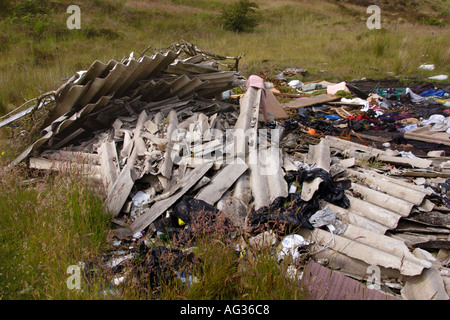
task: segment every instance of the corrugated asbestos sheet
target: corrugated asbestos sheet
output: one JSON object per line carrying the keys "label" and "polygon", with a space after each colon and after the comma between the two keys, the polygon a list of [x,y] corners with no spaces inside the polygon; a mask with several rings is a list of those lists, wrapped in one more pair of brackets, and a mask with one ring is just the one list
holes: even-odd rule
{"label": "corrugated asbestos sheet", "polygon": [[[285,198],[288,194],[288,189],[287,184],[283,177],[283,172],[281,166],[281,155],[275,140],[268,143],[267,148],[256,149],[258,134],[258,116],[262,89],[249,87],[240,104],[241,111],[235,127],[235,153],[238,159],[248,162],[249,170],[249,174],[238,180],[236,189],[245,193],[243,185],[249,186],[254,199],[254,203],[255,209],[270,205],[274,199],[281,196]],[[248,146],[253,149],[246,150],[245,137],[240,134],[248,133],[244,134],[248,137]],[[248,151],[248,159],[245,159],[245,155]],[[240,195],[235,195],[239,198],[243,197]]]}
{"label": "corrugated asbestos sheet", "polygon": [[118,116],[129,115],[146,110],[153,110],[159,107],[158,102],[163,101],[175,108],[177,103],[186,104],[185,100],[195,95],[199,97],[213,97],[217,94],[241,84],[235,72],[221,70],[208,65],[203,65],[201,59],[176,60],[180,52],[169,51],[164,54],[158,53],[152,56],[144,56],[136,60],[132,58],[126,59],[124,63],[111,60],[106,64],[96,60],[86,71],[79,72],[65,83],[63,87],[58,90],[52,111],[44,123],[46,127],[42,130],[40,138],[11,163],[15,165],[30,155],[46,149],[57,149],[62,147],[84,132],[88,132],[109,126]]}
{"label": "corrugated asbestos sheet", "polygon": [[[414,209],[419,207],[423,210],[431,210],[429,201],[425,198],[430,194],[425,188],[410,184],[394,178],[389,178],[368,170],[362,171],[346,168],[346,175],[352,182],[350,190],[346,191],[351,205],[346,209],[327,203],[323,203],[323,207],[328,206],[347,227],[343,233],[336,234],[324,228],[316,228],[312,231],[304,229],[299,233],[310,241],[315,243],[312,252],[316,254],[316,258],[329,258],[332,268],[342,268],[342,261],[356,261],[364,267],[354,271],[347,269],[346,273],[362,280],[367,278],[367,272],[363,269],[372,266],[381,266],[384,276],[394,274],[388,270],[393,270],[398,277],[420,275],[424,269],[431,267],[431,262],[417,257],[411,253],[403,241],[386,235],[387,230],[395,230],[401,218],[407,218]],[[330,146],[327,153],[332,149],[342,152],[352,146],[350,142],[341,140],[335,142],[335,137],[326,137],[320,144],[327,142]],[[317,154],[320,159],[311,159],[312,164],[320,163],[324,159],[323,151]],[[347,256],[344,260],[334,258],[342,255]],[[372,150],[375,154],[379,150]]]}

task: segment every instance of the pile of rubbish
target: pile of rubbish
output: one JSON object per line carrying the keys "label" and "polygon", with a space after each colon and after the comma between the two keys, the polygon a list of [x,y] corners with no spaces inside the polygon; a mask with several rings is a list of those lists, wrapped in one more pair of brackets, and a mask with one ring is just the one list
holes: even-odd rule
{"label": "pile of rubbish", "polygon": [[[202,218],[216,224],[219,212],[228,219],[219,221],[236,237],[250,229],[256,238],[268,235],[267,227],[276,229],[277,236],[269,242],[280,259],[290,254],[294,259],[309,258],[301,279],[310,289],[317,285],[308,275],[314,272],[320,277],[323,268],[335,270],[336,276],[325,278],[322,285],[333,287],[335,279],[340,283],[340,292],[325,290],[328,295],[320,298],[341,299],[363,281],[376,280],[354,299],[373,297],[388,299],[448,299],[450,292],[450,198],[450,160],[447,156],[447,148],[450,144],[450,87],[439,89],[430,83],[410,88],[375,88],[363,91],[354,83],[332,83],[324,81],[304,83],[289,76],[302,77],[307,70],[293,68],[280,73],[274,81],[255,75],[245,78],[235,70],[223,70],[223,64],[191,45],[186,51],[186,45],[173,50],[105,63],[96,60],[88,70],[76,74],[56,91],[40,100],[36,106],[3,120],[1,125],[10,125],[36,108],[50,108],[39,137],[10,166],[24,162],[32,169],[61,171],[77,168],[91,181],[104,187],[104,207],[112,216],[117,253],[108,263],[114,269],[135,256],[136,251],[123,251],[121,245],[138,244],[139,254],[146,253],[148,265],[159,266],[158,261],[167,248],[148,246],[149,240],[165,236],[186,244],[195,221]],[[185,281],[193,281],[176,260],[168,267]],[[183,250],[173,249],[180,255],[194,257]],[[119,284],[125,276],[117,276],[113,284]],[[159,282],[156,276],[150,276],[155,287]],[[287,94],[280,86],[297,91]],[[376,278],[371,274],[375,267],[378,272]],[[233,88],[240,88],[241,93],[235,94]]]}

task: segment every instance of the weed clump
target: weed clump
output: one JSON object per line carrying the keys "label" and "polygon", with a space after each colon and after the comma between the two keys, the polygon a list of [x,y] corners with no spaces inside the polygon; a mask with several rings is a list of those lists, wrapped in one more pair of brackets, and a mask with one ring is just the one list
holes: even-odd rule
{"label": "weed clump", "polygon": [[223,9],[220,18],[223,24],[224,29],[235,32],[239,33],[244,32],[251,32],[259,25],[260,21],[260,15],[257,9],[260,7],[256,3],[248,0],[240,0],[233,3]]}

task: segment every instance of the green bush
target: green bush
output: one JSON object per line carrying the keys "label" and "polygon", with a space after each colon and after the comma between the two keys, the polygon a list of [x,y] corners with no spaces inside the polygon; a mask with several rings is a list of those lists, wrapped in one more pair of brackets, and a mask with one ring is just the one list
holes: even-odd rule
{"label": "green bush", "polygon": [[441,20],[437,19],[433,17],[421,17],[419,20],[419,24],[426,25],[436,26],[443,27],[445,26],[445,22]]}
{"label": "green bush", "polygon": [[41,0],[23,0],[25,1],[21,1],[13,2],[11,6],[12,7],[11,9],[13,16],[18,17],[22,17],[28,15],[33,15],[42,14],[46,13],[43,5],[43,1]]}
{"label": "green bush", "polygon": [[52,29],[55,29],[55,22],[51,20],[49,14],[53,14],[53,10],[48,11],[44,6],[43,1],[39,0],[27,0],[23,1],[13,2],[10,6],[10,14],[7,20],[18,28],[24,30],[35,39],[40,39],[47,34],[52,32]]}
{"label": "green bush", "polygon": [[235,32],[250,32],[254,30],[258,25],[260,21],[260,15],[257,9],[260,7],[256,3],[248,0],[240,0],[233,3],[223,9],[221,15],[220,19],[223,24],[224,29]]}

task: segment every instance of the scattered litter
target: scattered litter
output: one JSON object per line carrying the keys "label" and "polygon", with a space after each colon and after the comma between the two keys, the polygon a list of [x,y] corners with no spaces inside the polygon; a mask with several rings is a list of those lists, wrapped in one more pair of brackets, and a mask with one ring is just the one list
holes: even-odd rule
{"label": "scattered litter", "polygon": [[[450,88],[429,83],[407,87],[397,83],[385,86],[367,79],[336,83],[321,81],[303,82],[297,79],[307,73],[305,69],[287,68],[272,79],[253,75],[246,79],[237,70],[239,58],[207,54],[192,44],[182,42],[167,49],[136,58],[131,55],[122,61],[94,62],[86,71],[78,72],[58,89],[42,96],[36,105],[3,117],[0,126],[19,126],[35,109],[46,108],[51,111],[41,122],[40,137],[30,145],[9,166],[26,163],[31,170],[52,171],[78,170],[92,183],[100,187],[105,198],[104,207],[110,213],[115,229],[113,244],[114,250],[105,265],[115,271],[133,263],[139,263],[150,285],[155,289],[166,278],[178,279],[185,288],[202,279],[193,272],[194,254],[184,247],[194,239],[200,227],[205,234],[216,227],[234,238],[251,231],[250,243],[258,250],[264,243],[273,246],[282,238],[278,259],[308,257],[310,261],[303,271],[293,266],[288,273],[305,281],[307,267],[319,275],[331,267],[337,274],[326,281],[330,289],[340,279],[351,289],[359,288],[367,278],[368,267],[377,265],[381,268],[380,285],[392,295],[372,289],[366,292],[371,296],[398,299],[448,299],[448,258],[450,197]],[[120,286],[127,282],[124,274],[116,274],[111,280],[113,285]],[[183,249],[155,245],[159,241],[172,241]],[[419,69],[434,70],[434,65],[421,65]],[[336,292],[330,292],[326,297],[342,297]],[[445,74],[429,80],[447,80]],[[282,93],[293,88],[300,94]]]}
{"label": "scattered litter", "polygon": [[430,70],[431,70],[431,71],[435,69],[435,68],[434,64],[423,64],[425,65],[421,65],[420,64],[419,69]]}
{"label": "scattered litter", "polygon": [[446,80],[448,79],[448,75],[436,75],[438,76],[433,76],[428,78],[428,79],[433,80],[437,80],[441,81]]}
{"label": "scattered litter", "polygon": [[284,238],[283,239],[281,243],[282,247],[282,248],[278,254],[278,259],[280,260],[284,259],[285,256],[292,256],[293,259],[296,260],[301,256],[302,252],[300,251],[310,244],[307,240],[306,242],[305,239],[301,236],[297,234],[293,234],[295,235],[289,235]]}

